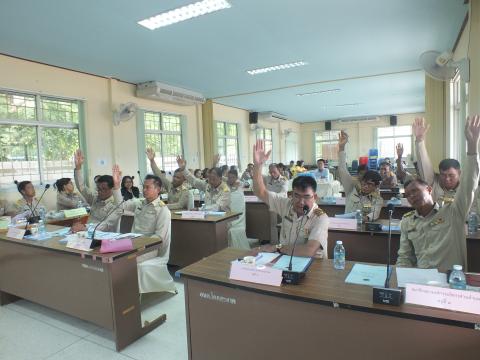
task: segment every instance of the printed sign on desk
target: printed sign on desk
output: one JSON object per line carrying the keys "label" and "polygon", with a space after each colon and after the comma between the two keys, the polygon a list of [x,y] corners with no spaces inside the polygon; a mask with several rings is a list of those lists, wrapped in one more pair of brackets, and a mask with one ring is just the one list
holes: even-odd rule
{"label": "printed sign on desk", "polygon": [[22,228],[10,227],[7,233],[7,237],[8,237],[20,240],[23,239],[26,230]]}
{"label": "printed sign on desk", "polygon": [[85,207],[80,207],[82,208],[77,208],[73,209],[65,210],[64,211],[65,218],[71,218],[83,216],[88,214]]}
{"label": "printed sign on desk", "polygon": [[191,219],[204,219],[205,217],[205,212],[201,211],[182,211],[181,214],[182,214],[182,218]]}
{"label": "printed sign on desk", "polygon": [[346,198],[342,197],[338,197],[340,198],[336,198],[336,204],[339,205],[345,205],[346,203]]}
{"label": "printed sign on desk", "polygon": [[274,286],[280,286],[282,282],[282,270],[273,268],[274,267],[262,265],[258,266],[254,264],[247,264],[242,261],[233,261],[231,264],[230,276],[229,277],[230,279],[255,283]]}
{"label": "printed sign on desk", "polygon": [[335,217],[330,217],[329,219],[329,223],[328,228],[331,229],[340,229],[357,230],[357,223],[356,219],[350,219]]}

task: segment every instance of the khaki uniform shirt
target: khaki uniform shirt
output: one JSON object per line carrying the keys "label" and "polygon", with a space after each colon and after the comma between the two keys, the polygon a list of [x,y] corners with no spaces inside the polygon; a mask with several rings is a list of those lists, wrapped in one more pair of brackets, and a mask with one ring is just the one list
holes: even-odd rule
{"label": "khaki uniform shirt", "polygon": [[70,194],[63,192],[57,192],[57,210],[65,210],[77,208],[80,200],[82,203],[86,203],[82,196],[76,193]]}
{"label": "khaki uniform shirt", "polygon": [[9,214],[9,211],[11,211],[11,205],[9,205],[8,201],[4,200],[0,200],[0,216],[3,216]]}
{"label": "khaki uniform shirt", "polygon": [[315,257],[328,259],[328,227],[329,219],[325,212],[319,208],[315,203],[305,218],[302,214],[299,218],[293,208],[292,200],[270,191],[268,193],[268,203],[270,211],[274,212],[281,216],[282,221],[281,224],[280,238],[279,242],[283,245],[291,245],[295,242],[297,231],[299,237],[296,244],[306,244],[308,240],[319,241],[320,247]]}
{"label": "khaki uniform shirt", "polygon": [[204,181],[194,177],[186,168],[184,174],[187,180],[193,187],[205,192],[205,209],[215,211],[230,211],[230,190],[228,186],[225,182],[220,183],[219,187],[214,188],[209,184]]}
{"label": "khaki uniform shirt", "polygon": [[32,214],[31,210],[35,209],[33,216],[38,216],[42,209],[46,214],[47,210],[43,202],[39,202],[37,198],[34,198],[29,206],[23,197],[18,200],[14,203],[9,206],[6,212],[13,214],[13,216],[18,215],[24,214],[24,216],[28,217]]}
{"label": "khaki uniform shirt", "polygon": [[106,200],[102,200],[98,198],[97,194],[94,194],[89,188],[85,187],[81,171],[75,170],[74,173],[75,183],[78,190],[79,190],[83,197],[90,206],[90,213],[89,222],[98,223],[104,219],[101,225],[99,225],[98,230],[110,232],[117,232],[119,220],[122,214],[122,210],[118,209],[111,214],[105,219],[110,212],[112,212],[116,206],[114,197],[113,195]]}
{"label": "khaki uniform shirt", "polygon": [[281,195],[285,197],[287,197],[288,189],[288,179],[280,175],[277,179],[275,179],[270,175],[266,175],[268,176],[263,176],[264,183],[268,191],[274,192]]}
{"label": "khaki uniform shirt", "polygon": [[461,176],[460,184],[453,202],[445,203],[442,208],[436,203],[432,212],[425,217],[420,216],[416,210],[404,215],[401,224],[401,232],[400,247],[398,253],[397,266],[428,268],[437,268],[442,271],[450,270],[455,263],[461,265],[466,269],[467,262],[466,253],[465,219],[473,200],[473,194],[478,185],[479,172],[477,155],[468,155],[465,169]]}
{"label": "khaki uniform shirt", "polygon": [[389,189],[393,187],[396,187],[398,182],[397,179],[396,175],[392,172],[385,177],[386,178],[382,178],[382,180],[380,184],[380,188],[385,189]]}
{"label": "khaki uniform shirt", "polygon": [[346,198],[345,213],[355,212],[357,210],[361,210],[363,215],[366,215],[371,222],[379,218],[382,206],[383,206],[383,199],[378,191],[376,191],[367,195],[362,195],[360,191],[360,183],[349,174],[345,164],[346,164],[346,155],[344,151],[339,151],[339,162],[338,173],[341,183],[345,190]]}
{"label": "khaki uniform shirt", "polygon": [[154,167],[152,170],[156,176],[160,177],[163,187],[167,190],[168,196],[168,203],[167,205],[168,209],[174,210],[187,209],[188,205],[189,187],[185,183],[179,186],[174,187],[171,181],[160,171],[158,167]]}
{"label": "khaki uniform shirt", "polygon": [[[132,228],[132,233],[139,233],[149,237],[159,238],[163,241],[158,256],[168,261],[170,248],[171,234],[171,213],[165,204],[161,200],[159,196],[158,198],[148,204],[145,199],[141,200],[136,198],[127,201],[122,204],[121,207],[124,211],[134,212],[134,220]],[[120,189],[114,191],[115,203],[119,203],[123,200]]]}

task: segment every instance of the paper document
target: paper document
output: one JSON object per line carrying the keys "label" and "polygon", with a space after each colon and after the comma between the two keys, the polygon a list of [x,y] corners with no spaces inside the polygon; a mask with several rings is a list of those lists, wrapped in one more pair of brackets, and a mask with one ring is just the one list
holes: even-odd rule
{"label": "paper document", "polygon": [[348,283],[362,285],[379,286],[383,287],[385,285],[386,275],[386,266],[376,266],[361,264],[355,264],[344,282]]}
{"label": "paper document", "polygon": [[[400,225],[392,225],[391,227],[391,231],[398,231],[398,233],[401,229],[400,230]],[[382,231],[384,231],[388,232],[389,230],[389,229],[388,225],[382,225]]]}
{"label": "paper document", "polygon": [[[292,265],[292,271],[298,272],[302,272],[306,271],[312,261],[312,258],[307,257],[303,257],[293,256]],[[290,260],[290,255],[282,255],[279,260],[275,263],[273,267],[277,269],[283,270],[287,270]]]}
{"label": "paper document", "polygon": [[356,230],[357,228],[357,224],[356,219],[345,218],[335,217],[334,218],[330,217],[329,219],[329,223],[328,228],[331,229],[343,229]]}
{"label": "paper document", "polygon": [[131,239],[143,236],[143,234],[135,233],[125,233],[125,234],[118,235],[115,239],[132,238]]}
{"label": "paper document", "polygon": [[356,213],[357,212],[352,212],[350,213],[340,214],[336,214],[335,217],[336,218],[351,219],[355,219]]}
{"label": "paper document", "polygon": [[32,235],[24,236],[25,239],[35,241],[42,241],[47,240],[53,237],[51,234],[51,233],[46,232],[44,233],[37,233],[34,235]]}
{"label": "paper document", "polygon": [[73,234],[66,237],[67,241],[66,247],[78,250],[85,251],[92,251],[92,249],[90,249],[90,247],[92,240],[87,238],[81,237],[75,234]]}
{"label": "paper document", "polygon": [[336,198],[336,204],[339,205],[345,205],[346,203],[346,198],[342,197],[340,198]]}
{"label": "paper document", "polygon": [[430,269],[408,268],[397,267],[396,270],[398,287],[405,287],[407,283],[427,285],[438,285],[436,286],[448,285],[447,282],[446,274],[442,273],[439,273],[437,269]]}
{"label": "paper document", "polygon": [[280,254],[275,252],[273,253],[262,252],[258,253],[255,259],[255,263],[257,266],[260,265],[264,265],[268,263],[269,263],[275,259],[280,256]]}

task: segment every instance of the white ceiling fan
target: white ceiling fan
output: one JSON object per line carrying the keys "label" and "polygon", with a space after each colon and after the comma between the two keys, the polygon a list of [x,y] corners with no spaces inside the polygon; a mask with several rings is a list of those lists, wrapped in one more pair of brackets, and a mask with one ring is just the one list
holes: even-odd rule
{"label": "white ceiling fan", "polygon": [[441,53],[439,51],[427,51],[421,54],[419,58],[419,62],[426,74],[435,80],[446,81],[451,80],[455,75],[458,68],[461,77],[465,82],[469,82],[470,73],[469,64],[469,58],[464,58],[458,61],[453,61],[453,54],[448,51]]}

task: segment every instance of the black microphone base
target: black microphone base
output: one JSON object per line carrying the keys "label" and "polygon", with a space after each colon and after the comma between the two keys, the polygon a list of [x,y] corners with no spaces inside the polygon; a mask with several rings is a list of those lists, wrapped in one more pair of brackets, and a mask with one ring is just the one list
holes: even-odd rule
{"label": "black microphone base", "polygon": [[404,299],[404,292],[400,289],[391,288],[387,288],[373,287],[373,303],[386,305],[399,306],[403,303]]}
{"label": "black microphone base", "polygon": [[32,216],[28,218],[28,223],[30,224],[39,223],[40,217],[41,216]]}
{"label": "black microphone base", "polygon": [[296,285],[299,284],[301,280],[305,277],[305,272],[298,272],[287,270],[283,270],[282,273],[283,283]]}
{"label": "black microphone base", "polygon": [[367,231],[381,231],[382,229],[382,224],[380,223],[369,222],[365,222],[365,227]]}
{"label": "black microphone base", "polygon": [[102,243],[101,240],[95,239],[93,239],[90,245],[90,248],[93,249],[97,247],[100,247]]}

